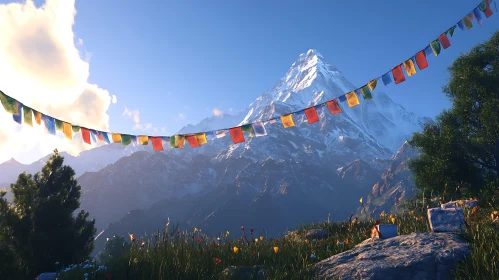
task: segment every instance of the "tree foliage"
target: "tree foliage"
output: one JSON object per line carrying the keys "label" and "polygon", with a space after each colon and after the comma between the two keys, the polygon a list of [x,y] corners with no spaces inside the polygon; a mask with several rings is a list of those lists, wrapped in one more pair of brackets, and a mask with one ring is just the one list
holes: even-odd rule
{"label": "tree foliage", "polygon": [[431,192],[446,200],[463,196],[481,196],[485,198],[490,198],[490,191],[496,192],[499,185],[499,59],[499,32],[496,32],[488,41],[477,45],[468,53],[463,54],[457,58],[449,68],[450,80],[443,90],[446,95],[452,102],[452,108],[444,111],[437,117],[435,123],[427,123],[421,133],[415,133],[410,143],[421,151],[421,157],[410,162],[410,167],[414,174],[416,185],[427,195]]}
{"label": "tree foliage", "polygon": [[10,264],[25,277],[33,277],[42,272],[56,270],[56,262],[61,265],[74,263],[88,257],[93,249],[93,237],[95,233],[94,220],[88,220],[89,213],[82,210],[75,216],[75,212],[80,206],[81,188],[74,177],[75,173],[71,167],[63,165],[64,158],[56,150],[39,173],[33,175],[24,173],[20,174],[15,184],[10,184],[13,195],[13,203],[9,204],[4,198],[0,198],[0,234],[10,247],[8,251],[12,254]]}

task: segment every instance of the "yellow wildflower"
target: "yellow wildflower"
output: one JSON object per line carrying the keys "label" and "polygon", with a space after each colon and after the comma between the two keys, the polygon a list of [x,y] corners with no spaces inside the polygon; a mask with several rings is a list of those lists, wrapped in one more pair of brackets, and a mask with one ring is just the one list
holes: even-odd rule
{"label": "yellow wildflower", "polygon": [[306,244],[309,244],[310,242],[307,238],[305,241]]}
{"label": "yellow wildflower", "polygon": [[254,239],[255,243],[258,243],[259,239],[257,238]]}
{"label": "yellow wildflower", "polygon": [[260,236],[260,241],[263,241],[264,237],[265,236]]}
{"label": "yellow wildflower", "polygon": [[389,217],[391,218],[391,219],[395,217],[395,216],[392,212]]}
{"label": "yellow wildflower", "polygon": [[278,253],[279,249],[279,247],[275,246],[277,247],[273,247],[274,252],[277,253]]}
{"label": "yellow wildflower", "polygon": [[194,233],[197,233],[198,231],[198,229],[196,228],[194,228]]}
{"label": "yellow wildflower", "polygon": [[411,210],[410,213],[410,215],[414,215],[415,211],[413,210]]}
{"label": "yellow wildflower", "polygon": [[225,236],[228,237],[229,235],[229,231],[226,231],[226,232]]}
{"label": "yellow wildflower", "polygon": [[393,218],[392,216],[391,221],[394,225],[396,220],[394,217]]}
{"label": "yellow wildflower", "polygon": [[239,250],[239,248],[237,247],[233,247],[234,254],[235,252],[236,254]]}

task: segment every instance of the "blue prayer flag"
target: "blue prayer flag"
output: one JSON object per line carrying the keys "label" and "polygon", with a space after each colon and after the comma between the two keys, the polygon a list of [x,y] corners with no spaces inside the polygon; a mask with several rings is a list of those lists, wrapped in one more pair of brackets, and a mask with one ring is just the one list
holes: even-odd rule
{"label": "blue prayer flag", "polygon": [[466,30],[466,28],[462,20],[460,20],[457,24],[460,29],[464,31]]}
{"label": "blue prayer flag", "polygon": [[21,102],[17,101],[18,114],[13,114],[13,120],[19,124],[22,124],[22,110],[23,106]]}
{"label": "blue prayer flag", "polygon": [[44,121],[45,127],[46,128],[48,133],[54,135],[56,134],[55,123],[54,117],[53,119],[52,117],[42,114],[42,120]]}
{"label": "blue prayer flag", "polygon": [[390,76],[390,72],[385,73],[382,77],[382,80],[385,86],[386,86],[392,82],[392,80]]}
{"label": "blue prayer flag", "polygon": [[345,102],[346,100],[346,95],[341,95],[343,96],[339,96],[338,99],[340,102]]}

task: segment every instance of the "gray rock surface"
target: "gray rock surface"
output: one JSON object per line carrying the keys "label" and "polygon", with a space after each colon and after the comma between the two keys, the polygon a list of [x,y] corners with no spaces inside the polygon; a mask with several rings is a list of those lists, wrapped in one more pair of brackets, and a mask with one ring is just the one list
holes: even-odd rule
{"label": "gray rock surface", "polygon": [[445,209],[439,208],[432,208],[428,210],[428,218],[430,225],[431,230],[434,232],[459,232],[465,230],[466,226],[464,217],[464,213],[462,208],[449,208]]}
{"label": "gray rock surface", "polygon": [[[442,210],[443,209],[456,208],[461,208],[461,205],[459,201],[451,201],[441,205]],[[473,208],[479,205],[477,200],[463,200],[463,206],[466,208]]]}
{"label": "gray rock surface", "polygon": [[387,280],[412,279],[436,279],[441,280],[450,278],[450,274],[456,263],[462,260],[471,253],[471,249],[465,241],[455,234],[449,233],[411,233],[413,234],[399,236],[385,240],[381,239],[368,239],[348,251],[335,255],[316,264],[318,279],[340,279],[344,280],[355,279]]}
{"label": "gray rock surface", "polygon": [[260,280],[265,278],[268,273],[268,267],[264,265],[257,265],[253,266],[230,266],[225,269],[222,273],[223,279],[238,280],[256,279]]}

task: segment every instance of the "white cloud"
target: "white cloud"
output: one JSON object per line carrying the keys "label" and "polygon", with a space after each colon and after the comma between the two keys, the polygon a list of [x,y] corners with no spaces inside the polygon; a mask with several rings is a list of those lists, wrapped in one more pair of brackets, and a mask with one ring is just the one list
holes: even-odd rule
{"label": "white cloud", "polygon": [[213,111],[213,115],[218,116],[224,115],[223,114],[223,113],[220,109],[216,108],[213,108],[212,113]]}
{"label": "white cloud", "polygon": [[125,106],[123,114],[123,116],[131,117],[136,124],[139,124],[140,122],[140,112],[137,110],[130,110]]}
{"label": "white cloud", "polygon": [[118,103],[117,102],[117,98],[116,95],[112,95],[111,103],[112,102],[114,104]]}
{"label": "white cloud", "polygon": [[[4,92],[31,107],[56,118],[79,125],[107,131],[109,127],[107,111],[113,98],[108,92],[97,85],[88,83],[89,71],[89,57],[82,59],[75,45],[72,27],[76,13],[74,0],[49,0],[41,7],[37,9],[32,0],[28,0],[24,3],[0,4],[0,66],[0,87]],[[22,162],[29,163],[51,152],[55,148],[75,155],[85,149],[96,147],[82,143],[79,132],[70,142],[57,132],[57,137],[46,134],[42,127],[35,124],[31,127],[25,125],[19,126],[13,121],[11,116],[0,107],[0,163],[14,156]]]}
{"label": "white cloud", "polygon": [[233,111],[233,108],[229,108],[228,111],[231,112]]}

